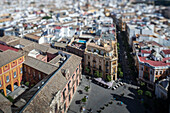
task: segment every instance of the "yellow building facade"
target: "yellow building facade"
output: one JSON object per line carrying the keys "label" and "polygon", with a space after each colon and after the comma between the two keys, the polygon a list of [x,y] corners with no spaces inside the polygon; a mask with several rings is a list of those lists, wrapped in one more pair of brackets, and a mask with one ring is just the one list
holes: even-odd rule
{"label": "yellow building facade", "polygon": [[[23,73],[23,69],[22,68],[24,60],[24,56],[22,55],[18,55],[16,56],[12,56],[10,57],[14,57],[11,59],[17,58],[16,59],[11,61],[10,62],[11,58],[9,59],[8,63],[4,64],[6,65],[0,64],[2,65],[4,65],[0,67],[0,88],[1,92],[3,90],[4,95],[7,96],[8,94],[9,93],[13,91],[14,91],[15,87],[14,89],[14,85],[19,86],[20,86],[22,78]],[[16,52],[15,54],[17,54]],[[3,60],[2,58],[1,60]]]}

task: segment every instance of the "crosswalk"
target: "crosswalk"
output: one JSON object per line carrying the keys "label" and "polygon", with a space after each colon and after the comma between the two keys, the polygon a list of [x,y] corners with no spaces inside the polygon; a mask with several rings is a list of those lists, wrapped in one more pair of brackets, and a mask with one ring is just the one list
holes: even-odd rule
{"label": "crosswalk", "polygon": [[119,87],[125,85],[125,83],[121,82],[120,82],[111,88],[113,89],[111,90],[115,90]]}

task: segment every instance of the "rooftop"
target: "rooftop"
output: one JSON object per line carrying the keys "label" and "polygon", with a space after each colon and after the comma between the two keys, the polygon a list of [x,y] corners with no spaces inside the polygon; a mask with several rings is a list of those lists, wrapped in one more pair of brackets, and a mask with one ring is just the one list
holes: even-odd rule
{"label": "rooftop", "polygon": [[0,44],[0,51],[12,50],[18,52],[18,49],[5,45]]}
{"label": "rooftop", "polygon": [[138,56],[140,61],[144,63],[147,63],[152,66],[170,66],[170,62],[166,63],[168,62],[165,61],[170,60],[170,56],[169,58],[163,58],[162,61],[156,61],[147,59],[147,57],[142,57]]}
{"label": "rooftop", "polygon": [[166,54],[170,54],[170,49],[166,49],[168,50],[161,50]]}
{"label": "rooftop", "polygon": [[[18,113],[19,111],[22,112],[50,112],[50,106],[51,102],[56,94],[64,88],[66,83],[68,82],[68,79],[65,78],[61,72],[62,69],[67,69],[69,70],[69,74],[72,75],[77,67],[80,63],[81,62],[81,58],[75,55],[71,54],[70,55],[63,65],[51,76],[45,78],[37,84],[31,89],[23,95],[20,97],[25,100],[26,100],[27,104],[23,106],[16,109]],[[69,54],[65,52],[64,52],[60,54]],[[44,82],[44,84],[41,83]]]}
{"label": "rooftop", "polygon": [[44,62],[35,58],[27,56],[25,59],[25,60],[24,64],[28,66],[33,67],[33,68],[42,72],[48,75],[53,73],[54,72],[59,68],[49,63]]}
{"label": "rooftop", "polygon": [[22,57],[23,55],[17,52],[11,50],[7,50],[1,53],[0,54],[0,67],[1,67],[17,59],[18,58]]}

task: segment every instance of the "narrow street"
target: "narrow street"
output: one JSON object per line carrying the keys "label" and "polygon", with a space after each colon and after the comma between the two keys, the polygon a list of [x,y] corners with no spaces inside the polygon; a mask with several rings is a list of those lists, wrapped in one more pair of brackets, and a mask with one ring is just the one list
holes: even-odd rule
{"label": "narrow street", "polygon": [[123,77],[125,82],[126,80],[128,83],[132,82],[133,78],[132,75],[129,74],[131,74],[129,66],[129,63],[127,58],[127,54],[125,53],[127,53],[125,48],[126,48],[123,41],[122,32],[119,30],[118,29],[117,36],[117,37],[119,45],[120,50],[118,51],[120,52],[119,55],[119,63],[120,63],[122,67],[121,66],[123,73],[124,77]]}

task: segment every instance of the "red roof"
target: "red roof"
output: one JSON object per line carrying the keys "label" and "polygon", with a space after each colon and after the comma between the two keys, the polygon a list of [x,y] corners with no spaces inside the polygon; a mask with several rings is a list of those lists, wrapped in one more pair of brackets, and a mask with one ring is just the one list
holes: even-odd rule
{"label": "red roof", "polygon": [[146,60],[146,57],[142,57],[138,56],[140,61],[146,63],[147,63],[152,66],[166,66],[170,65],[170,63],[167,63],[164,61],[169,60],[170,60],[170,57],[167,58],[163,58],[162,61]]}
{"label": "red roof", "polygon": [[161,50],[166,54],[170,54],[170,49],[166,49],[168,50]]}
{"label": "red roof", "polygon": [[8,49],[18,52],[18,49],[12,47],[8,47],[10,46],[0,44],[0,50],[3,51],[10,50]]}
{"label": "red roof", "polygon": [[60,28],[62,27],[59,26],[55,27],[55,29],[62,29]]}
{"label": "red roof", "polygon": [[146,53],[150,54],[151,52],[152,51],[141,50],[141,53]]}

